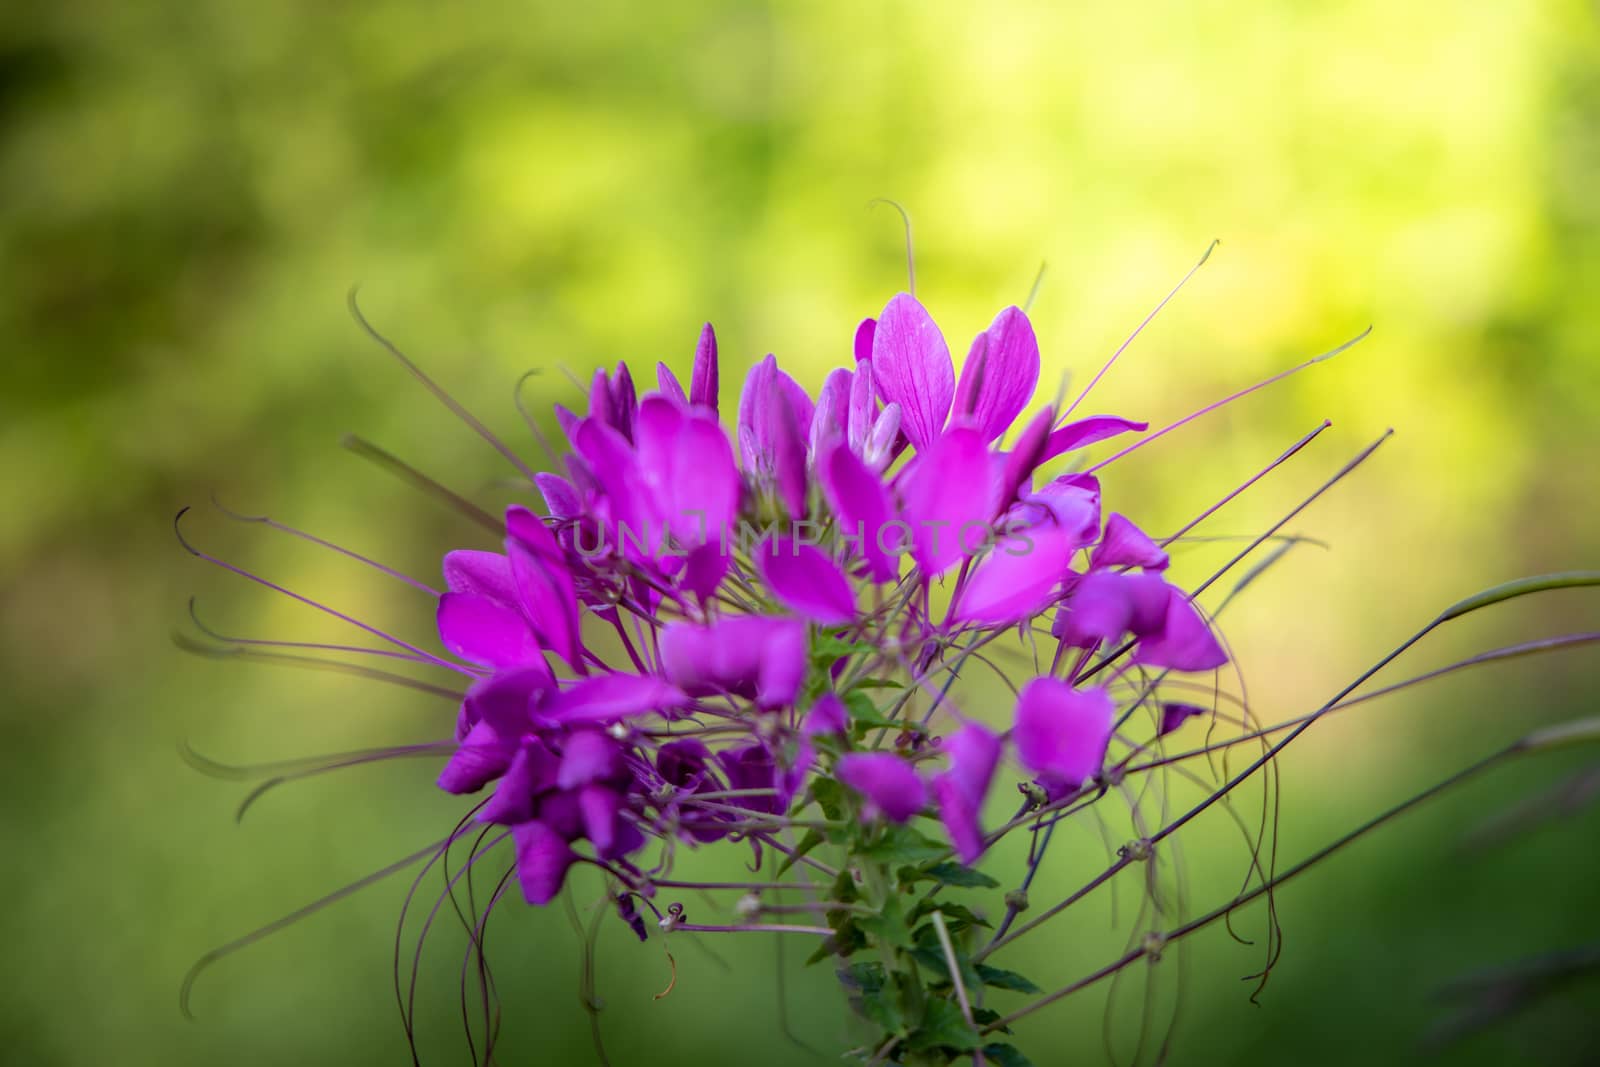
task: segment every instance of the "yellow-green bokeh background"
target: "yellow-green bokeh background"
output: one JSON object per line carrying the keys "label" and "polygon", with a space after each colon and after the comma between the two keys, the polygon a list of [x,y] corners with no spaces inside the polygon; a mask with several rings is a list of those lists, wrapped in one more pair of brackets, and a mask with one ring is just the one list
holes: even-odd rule
{"label": "yellow-green bokeh background", "polygon": [[[352,679],[187,659],[169,643],[192,592],[215,627],[289,638],[347,636],[305,611],[204,567],[174,544],[169,516],[213,492],[423,575],[476,533],[336,447],[346,429],[373,437],[488,505],[508,499],[497,459],[361,336],[343,310],[346,287],[360,282],[368,314],[529,456],[510,387],[530,367],[539,408],[577,395],[560,373],[618,359],[685,366],[701,321],[718,324],[728,400],[740,369],[771,350],[810,387],[847,354],[852,327],[904,283],[897,219],[871,198],[898,198],[916,217],[918,289],[957,349],[1050,264],[1034,317],[1046,354],[1045,397],[1066,369],[1081,381],[1215,237],[1223,247],[1108,379],[1093,408],[1165,421],[1375,324],[1359,349],[1155,445],[1110,478],[1113,505],[1162,530],[1204,507],[1326,416],[1335,423],[1314,448],[1215,520],[1213,533],[1255,533],[1387,426],[1398,432],[1366,468],[1294,524],[1332,547],[1296,551],[1231,612],[1228,626],[1260,714],[1282,718],[1328,693],[1453,598],[1516,574],[1596,565],[1600,345],[1600,36],[1593,4],[1578,1],[1030,4],[780,2],[355,4],[73,1],[0,12],[0,660],[5,694],[0,742],[0,1061],[21,1064],[401,1063],[407,1058],[388,983],[398,883],[376,889],[217,967],[198,988],[196,1024],[177,1014],[177,982],[199,953],[440,835],[454,812],[415,762],[286,789],[235,828],[230,810],[247,787],[200,777],[177,758],[180,740],[234,762],[431,738],[447,728],[449,708]],[[1282,895],[1287,951],[1258,1009],[1239,980],[1260,958],[1216,931],[1195,940],[1172,1063],[1404,1063],[1442,1008],[1433,991],[1464,970],[1594,941],[1595,817],[1583,813],[1488,853],[1462,853],[1460,837],[1492,811],[1583,764],[1580,756],[1512,770],[1360,845]],[[1580,653],[1490,670],[1320,726],[1283,762],[1285,860],[1538,723],[1592,712],[1596,657]],[[666,962],[609,927],[602,943],[603,1026],[616,1064],[820,1063],[779,1038],[768,944],[724,944],[733,972],[686,947],[674,996],[657,1002]],[[497,931],[512,1063],[591,1063],[567,921],[514,905]],[[201,508],[190,531],[215,551],[415,638],[429,638],[429,604],[348,564]],[[1443,1055],[1446,1062],[1572,1063],[1595,1055],[1593,981]],[[1595,599],[1568,592],[1464,622],[1409,661],[1419,669],[1494,643],[1596,626]],[[1115,932],[1103,899],[1025,949],[1015,964],[1045,984],[1075,979],[1118,951],[1133,911],[1128,894]],[[1023,1031],[1040,1067],[1103,1060],[1100,990]],[[461,1063],[452,930],[424,963],[422,1041],[433,1063]],[[1226,899],[1244,858],[1222,821],[1197,828],[1186,857],[1200,902]],[[789,956],[794,1026],[829,1051],[845,1038],[827,972],[799,972]],[[1068,836],[1052,886],[1104,859],[1089,830]],[[1215,548],[1180,554],[1177,574],[1202,577]]]}

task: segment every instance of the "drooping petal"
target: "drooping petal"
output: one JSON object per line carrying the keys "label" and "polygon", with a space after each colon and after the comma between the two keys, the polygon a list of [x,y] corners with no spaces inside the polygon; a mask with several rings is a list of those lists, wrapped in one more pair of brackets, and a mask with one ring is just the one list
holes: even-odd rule
{"label": "drooping petal", "polygon": [[701,332],[695,354],[688,400],[693,404],[707,407],[717,413],[719,404],[719,368],[717,343],[712,324],[706,323]]}
{"label": "drooping petal", "polygon": [[756,811],[774,814],[780,811],[778,788],[778,769],[771,750],[764,744],[755,743],[718,752],[717,758],[723,769],[731,789],[745,791],[765,790],[769,792],[728,799],[731,804]]}
{"label": "drooping petal", "polygon": [[447,593],[440,597],[436,620],[441,643],[451,653],[469,662],[492,667],[506,667],[529,662],[541,658],[541,649],[521,612],[480,595],[465,593]]}
{"label": "drooping petal", "polygon": [[999,475],[980,433],[972,428],[956,427],[940,437],[926,450],[921,452],[906,473],[903,485],[904,514],[912,528],[912,553],[927,578],[941,575],[955,563],[983,547],[989,531]]}
{"label": "drooping petal", "polygon": [[926,785],[911,764],[896,754],[888,752],[849,753],[838,761],[835,772],[841,782],[868,800],[868,818],[878,814],[894,822],[906,822],[927,804]]}
{"label": "drooping petal", "polygon": [[820,696],[807,713],[801,724],[801,732],[806,736],[826,736],[843,734],[848,727],[848,712],[841,699],[834,692],[828,692]]}
{"label": "drooping petal", "polygon": [[511,825],[527,821],[534,816],[537,796],[550,788],[557,760],[539,739],[530,737],[520,748],[493,795],[478,812],[477,820],[484,823]]}
{"label": "drooping petal", "polygon": [[518,879],[526,899],[531,905],[543,905],[548,903],[560,892],[566,873],[577,857],[564,839],[539,821],[532,821],[513,827],[512,835],[515,848]]}
{"label": "drooping petal", "polygon": [[606,780],[618,774],[622,769],[622,752],[616,741],[599,730],[577,730],[568,736],[563,746],[555,786],[561,789],[569,789],[595,781]]}
{"label": "drooping petal", "polygon": [[463,707],[465,718],[472,723],[485,722],[503,738],[516,739],[533,728],[532,707],[555,685],[554,678],[547,664],[540,658],[526,665],[496,672],[492,677],[475,683],[467,692]]}
{"label": "drooping petal", "polygon": [[934,789],[941,817],[963,863],[971,865],[984,851],[980,820],[981,810],[1000,757],[1001,743],[997,735],[980,724],[968,721],[946,741],[944,747],[951,757],[950,768],[936,779]]}
{"label": "drooping petal", "polygon": [[792,704],[807,671],[806,625],[802,620],[764,616],[733,616],[705,626],[686,621],[671,622],[662,629],[659,643],[662,671],[666,678],[693,697],[723,692],[756,700],[765,707]]}
{"label": "drooping petal", "polygon": [[1052,676],[1043,676],[1028,682],[1019,695],[1012,738],[1020,762],[1037,776],[1053,798],[1068,793],[1101,772],[1114,726],[1114,704],[1102,687],[1079,690]]}
{"label": "drooping petal", "polygon": [[1169,586],[1164,623],[1158,632],[1142,639],[1135,652],[1134,662],[1181,671],[1206,671],[1222,666],[1229,660],[1226,653],[1193,603],[1178,588]]}
{"label": "drooping petal", "polygon": [[754,555],[756,569],[780,603],[798,614],[824,625],[844,625],[855,619],[855,604],[849,581],[842,569],[821,548],[784,536],[768,536],[757,548]]}
{"label": "drooping petal", "polygon": [[564,554],[548,527],[528,509],[513,505],[506,512],[507,550],[520,604],[540,640],[573,666],[577,666],[582,647],[578,603]]}
{"label": "drooping petal", "polygon": [[902,292],[891,299],[877,322],[872,343],[872,358],[879,391],[884,401],[902,405],[902,428],[912,445],[921,452],[938,438],[949,415],[955,388],[954,365],[945,340],[927,310],[911,295]]}
{"label": "drooping petal", "polygon": [[1175,702],[1170,702],[1162,705],[1162,715],[1157,737],[1165,736],[1180,728],[1185,721],[1192,717],[1208,714],[1207,709],[1193,705]]}
{"label": "drooping petal", "polygon": [[901,546],[904,534],[892,525],[895,516],[888,492],[878,477],[847,446],[837,443],[820,459],[817,473],[826,498],[833,508],[843,536],[867,564],[872,580],[880,583],[893,581],[899,576],[895,553]]}
{"label": "drooping petal", "polygon": [[516,749],[514,744],[508,744],[488,723],[480,722],[472,727],[445,765],[438,779],[439,788],[453,794],[465,794],[475,792],[491,781],[506,773],[514,757]]}
{"label": "drooping petal", "polygon": [[1090,569],[1113,567],[1138,567],[1152,571],[1163,571],[1169,564],[1169,556],[1151,538],[1121,514],[1114,513],[1107,518],[1103,536],[1092,552],[1090,558]]}
{"label": "drooping petal", "polygon": [[1091,647],[1099,641],[1115,639],[1126,632],[1141,636],[1154,633],[1165,624],[1171,591],[1165,582],[1156,575],[1128,574],[1111,571],[1091,571],[1074,584],[1052,631],[1065,642],[1078,647]]}
{"label": "drooping petal", "polygon": [[1065,453],[1130,431],[1141,432],[1148,428],[1148,423],[1114,416],[1093,416],[1066,424],[1050,434],[1041,463]]}
{"label": "drooping petal", "polygon": [[975,338],[955,391],[954,417],[970,419],[988,443],[1003,435],[1025,407],[1037,384],[1040,370],[1039,347],[1031,324],[1023,311],[1014,306],[1001,311],[988,329]]}
{"label": "drooping petal", "polygon": [[1036,527],[1003,536],[970,575],[952,607],[949,618],[952,623],[975,622],[996,626],[1007,626],[1042,612],[1055,597],[1058,587],[1068,575],[1071,556],[1082,545],[1076,533],[1059,527]]}
{"label": "drooping petal", "polygon": [[681,707],[689,698],[675,686],[656,677],[616,673],[611,673],[582,679],[565,690],[546,699],[536,711],[542,719],[555,723],[573,723],[614,721],[652,711],[663,711]]}
{"label": "drooping petal", "polygon": [[686,556],[684,568],[680,576],[681,587],[704,601],[712,597],[728,570],[731,562],[727,551],[718,538],[690,551]]}
{"label": "drooping petal", "polygon": [[1082,544],[1092,543],[1100,529],[1101,485],[1093,475],[1081,474],[1062,475],[1026,497],[1007,514],[1006,528],[1012,530],[1029,526],[1053,526],[1072,531]]}
{"label": "drooping petal", "polygon": [[611,853],[616,846],[619,826],[620,798],[614,790],[602,785],[587,785],[578,791],[578,803],[585,834],[600,855],[604,857]]}

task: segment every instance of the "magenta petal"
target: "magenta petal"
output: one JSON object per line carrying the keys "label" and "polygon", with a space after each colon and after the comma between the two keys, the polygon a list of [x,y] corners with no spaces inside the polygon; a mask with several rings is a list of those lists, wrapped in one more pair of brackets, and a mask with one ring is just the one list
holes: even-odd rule
{"label": "magenta petal", "polygon": [[523,666],[496,672],[492,677],[479,681],[468,690],[464,703],[465,716],[473,723],[486,722],[501,736],[509,739],[518,737],[533,728],[532,707],[555,683],[548,666],[542,658]]}
{"label": "magenta petal", "polygon": [[1137,663],[1183,671],[1204,671],[1222,666],[1228,662],[1228,656],[1193,603],[1175,587],[1170,587],[1164,624],[1158,633],[1141,640],[1133,659]]}
{"label": "magenta petal", "polygon": [[477,791],[490,781],[503,775],[511,764],[514,754],[513,746],[505,742],[488,723],[480,722],[474,725],[447,762],[438,779],[440,789],[453,794],[465,794]]}
{"label": "magenta petal", "polygon": [[828,502],[832,505],[844,536],[867,563],[873,580],[880,583],[894,581],[898,575],[898,566],[893,554],[902,539],[901,532],[889,525],[895,517],[888,493],[879,478],[847,447],[837,444],[820,458],[817,473]]}
{"label": "magenta petal", "polygon": [[617,743],[599,730],[579,730],[573,732],[564,742],[555,784],[557,788],[565,790],[594,781],[607,779],[617,774],[622,768],[622,753]]}
{"label": "magenta petal", "polygon": [[1189,718],[1207,714],[1207,709],[1198,706],[1182,703],[1173,702],[1162,705],[1162,716],[1157,736],[1166,736],[1182,726]]}
{"label": "magenta petal", "polygon": [[704,601],[712,597],[729,569],[730,559],[719,543],[714,540],[689,552],[685,559],[684,569],[680,577],[681,587]]}
{"label": "magenta petal", "polygon": [[854,375],[849,369],[836,368],[825,380],[813,413],[809,437],[808,454],[813,461],[833,439],[847,437],[847,426]]}
{"label": "magenta petal", "polygon": [[463,593],[447,593],[440,597],[436,618],[441,643],[451,653],[470,662],[493,667],[513,666],[541,658],[541,650],[521,612],[479,595]]}
{"label": "magenta petal", "polygon": [[704,626],[681,620],[663,627],[658,645],[662,670],[667,679],[693,697],[725,692],[754,699],[767,706],[792,704],[807,670],[806,624],[801,620],[759,616],[735,616]]}
{"label": "magenta petal", "polygon": [[850,450],[859,455],[863,451],[868,434],[873,424],[877,410],[877,402],[875,378],[870,357],[859,361],[851,385],[846,422],[846,433]]}
{"label": "magenta petal", "polygon": [[585,834],[599,854],[603,856],[611,852],[616,840],[620,799],[615,791],[603,785],[587,785],[578,792],[578,804]]}
{"label": "magenta petal", "polygon": [[1113,567],[1138,567],[1153,571],[1165,570],[1169,563],[1169,556],[1150,537],[1122,515],[1114,513],[1106,520],[1104,534],[1090,556],[1090,569]]}
{"label": "magenta petal", "polygon": [[687,702],[685,694],[675,686],[656,677],[614,673],[582,679],[564,691],[549,698],[539,707],[538,714],[546,720],[559,723],[598,722],[616,720],[648,712],[676,708]]}
{"label": "magenta petal", "polygon": [[877,320],[870,318],[865,318],[858,326],[854,335],[853,350],[857,363],[870,359],[873,349]]}
{"label": "magenta petal", "polygon": [[905,475],[903,493],[905,518],[911,523],[913,554],[927,579],[941,575],[955,563],[983,547],[994,511],[998,472],[982,437],[974,428],[956,427],[937,439],[930,448],[920,453]]}
{"label": "magenta petal", "polygon": [[537,472],[535,476],[535,481],[546,503],[547,509],[552,517],[562,520],[574,520],[582,515],[582,502],[577,490],[570,482],[558,475],[547,472]]}
{"label": "magenta petal", "polygon": [[692,545],[723,541],[738,515],[742,490],[742,483],[727,436],[714,419],[708,416],[695,415],[685,421],[676,441],[673,457],[674,478],[671,519],[674,531],[685,544]]}
{"label": "magenta petal", "polygon": [[827,625],[845,625],[855,618],[855,604],[849,581],[842,569],[820,548],[788,537],[776,536],[765,539],[754,553],[755,568],[781,604],[810,620]]}
{"label": "magenta petal", "polygon": [[1114,726],[1114,704],[1105,690],[1100,688],[1078,690],[1056,678],[1045,676],[1030,681],[1019,694],[1012,737],[1020,762],[1036,774],[1053,796],[1064,795],[1101,772]]}
{"label": "magenta petal", "polygon": [[467,593],[485,597],[508,607],[517,604],[517,596],[509,559],[503,554],[474,550],[456,550],[446,554],[442,567],[447,589],[454,593]]}
{"label": "magenta petal", "polygon": [[756,699],[759,705],[766,707],[779,707],[793,704],[805,679],[808,665],[808,648],[805,627],[796,620],[772,620],[777,625],[769,626],[766,638],[761,648]]}
{"label": "magenta petal", "polygon": [[708,407],[714,412],[718,411],[719,377],[718,350],[715,334],[711,323],[706,323],[701,332],[697,346],[693,365],[689,395],[689,399],[692,404]]}
{"label": "magenta petal", "polygon": [[1013,306],[1000,311],[988,329],[976,337],[963,368],[955,395],[954,410],[957,416],[970,418],[987,443],[1001,437],[1025,407],[1037,384],[1040,370],[1039,348],[1032,326],[1024,312]]}
{"label": "magenta petal", "polygon": [[1100,529],[1100,486],[1097,479],[1087,473],[1060,476],[1026,498],[1007,515],[1007,528],[1015,531],[1019,526],[1052,525],[1073,532],[1082,545],[1094,541]]}
{"label": "magenta petal", "polygon": [[563,552],[548,527],[536,516],[525,508],[514,506],[507,510],[507,550],[521,606],[539,638],[570,664],[577,666],[582,647],[579,629],[578,603]]}
{"label": "magenta petal", "polygon": [[687,397],[681,384],[671,369],[663,362],[658,362],[657,369],[657,375],[658,389],[661,395],[680,405],[688,403]]}
{"label": "magenta petal", "polygon": [[1093,416],[1066,424],[1050,434],[1041,463],[1073,450],[1131,431],[1145,431],[1149,423],[1113,416]]}
{"label": "magenta petal", "polygon": [[802,734],[806,736],[823,736],[844,734],[848,726],[848,715],[847,710],[841,699],[834,692],[826,692],[817,699],[802,721],[801,726]]}
{"label": "magenta petal", "polygon": [[899,403],[903,409],[902,428],[912,445],[920,452],[938,438],[949,415],[955,388],[954,365],[942,334],[924,307],[910,295],[902,292],[891,299],[877,322],[872,345],[872,360],[879,390],[885,402]]}
{"label": "magenta petal", "polygon": [[893,822],[905,822],[920,811],[927,803],[927,792],[925,784],[912,765],[898,755],[887,752],[851,753],[838,760],[835,773],[841,782],[868,800],[868,817],[879,813]]}
{"label": "magenta petal", "polygon": [[533,821],[512,827],[512,835],[515,848],[517,874],[526,899],[531,905],[545,905],[560,892],[566,873],[577,857],[563,838],[540,822]]}
{"label": "magenta petal", "polygon": [[788,390],[783,383],[794,384],[787,375],[779,374],[780,388],[774,398],[771,427],[771,459],[777,493],[791,516],[803,516],[806,512],[807,482],[807,454],[810,424],[813,412],[809,399],[798,386]]}
{"label": "magenta petal", "polygon": [[1071,556],[1082,544],[1072,532],[1056,527],[1035,527],[1003,536],[994,548],[970,574],[950,612],[950,622],[977,622],[997,626],[1007,626],[1040,613],[1055,599],[1057,588],[1068,575]]}
{"label": "magenta petal", "polygon": [[950,768],[935,781],[935,791],[941,817],[963,863],[971,865],[981,854],[984,847],[980,819],[983,803],[992,781],[1001,753],[1001,741],[995,733],[976,722],[966,722],[944,743],[951,760]]}
{"label": "magenta petal", "polygon": [[478,822],[507,825],[524,822],[534,817],[536,794],[548,788],[550,775],[555,762],[554,758],[537,738],[531,738],[519,750],[491,798],[479,809],[477,816]]}

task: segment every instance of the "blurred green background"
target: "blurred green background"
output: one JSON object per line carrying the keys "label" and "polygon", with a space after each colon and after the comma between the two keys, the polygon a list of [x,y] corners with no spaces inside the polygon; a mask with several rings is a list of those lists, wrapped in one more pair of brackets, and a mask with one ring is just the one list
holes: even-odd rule
{"label": "blurred green background", "polygon": [[[0,751],[0,1061],[21,1064],[401,1063],[408,1059],[389,981],[400,878],[219,964],[199,984],[194,1024],[179,1018],[178,981],[200,953],[444,834],[455,813],[420,762],[353,771],[284,789],[235,827],[231,811],[248,786],[201,777],[178,758],[179,742],[235,763],[434,738],[448,730],[448,706],[353,678],[187,658],[171,645],[192,593],[210,626],[303,641],[351,636],[296,605],[209,569],[179,550],[168,522],[178,505],[200,504],[189,533],[217,553],[421,641],[431,638],[427,599],[308,546],[221,518],[205,501],[278,517],[428,578],[444,548],[480,543],[476,531],[337,447],[347,429],[377,440],[488,506],[509,499],[500,462],[356,330],[343,299],[359,282],[368,315],[488,422],[537,455],[513,408],[512,383],[536,367],[528,398],[541,413],[599,362],[687,364],[701,321],[718,325],[728,402],[739,369],[772,350],[811,387],[848,353],[852,327],[904,284],[899,219],[871,198],[896,197],[915,215],[918,289],[957,350],[1050,264],[1034,313],[1047,364],[1041,399],[1067,369],[1081,382],[1215,237],[1223,247],[1110,375],[1092,408],[1165,421],[1376,324],[1352,352],[1183,431],[1113,470],[1111,503],[1159,531],[1194,515],[1327,416],[1334,429],[1207,527],[1214,535],[1258,532],[1389,425],[1398,431],[1367,466],[1294,524],[1331,546],[1295,550],[1225,620],[1259,713],[1274,720],[1308,709],[1453,599],[1517,574],[1597,564],[1600,437],[1600,30],[1586,2],[1002,4],[790,2],[351,4],[69,0],[0,10],[0,661],[5,693]],[[1240,917],[1253,949],[1214,930],[1193,941],[1171,1063],[1416,1063],[1421,1039],[1453,1005],[1436,991],[1464,971],[1598,941],[1594,813],[1581,806],[1496,848],[1463,848],[1464,835],[1506,806],[1593,764],[1581,752],[1507,770],[1360,844],[1281,894],[1286,952],[1257,1008],[1240,979],[1260,964],[1262,912]],[[1489,669],[1327,721],[1284,757],[1281,857],[1286,861],[1537,724],[1594,712],[1595,655],[1581,652]],[[830,1055],[850,1041],[829,975],[749,941],[678,951],[678,988],[665,1000],[666,960],[608,923],[600,947],[601,1022],[615,1064],[827,1063],[780,1036],[774,966],[785,971],[791,1028]],[[592,1063],[567,918],[511,905],[493,930],[512,1063]],[[1591,978],[1490,1031],[1436,1051],[1439,1063],[1592,1062],[1600,987]],[[1103,1019],[1128,1062],[1142,993],[1133,977],[1030,1020],[1020,1036],[1040,1066],[1104,1062]],[[1566,592],[1466,620],[1408,658],[1395,678],[1498,643],[1598,626],[1595,597]],[[1105,896],[1021,949],[1012,964],[1049,987],[1085,974],[1120,952],[1135,910],[1124,886],[1115,930]],[[455,992],[462,939],[448,920],[421,970],[419,1040],[431,1063],[467,1062]],[[1244,851],[1224,818],[1197,824],[1184,852],[1196,906],[1227,899],[1244,873]],[[1105,860],[1093,828],[1067,834],[1045,879],[1058,890]],[[1230,545],[1180,553],[1175,573],[1192,582]]]}

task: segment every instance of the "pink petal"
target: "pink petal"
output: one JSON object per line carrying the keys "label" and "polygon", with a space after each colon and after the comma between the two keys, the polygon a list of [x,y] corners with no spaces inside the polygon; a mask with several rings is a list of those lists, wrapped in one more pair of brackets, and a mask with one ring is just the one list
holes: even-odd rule
{"label": "pink petal", "polygon": [[505,773],[514,756],[514,746],[506,743],[488,723],[480,722],[473,726],[446,764],[437,780],[440,789],[453,794],[465,794],[475,792],[491,781]]}
{"label": "pink petal", "polygon": [[955,388],[953,363],[945,340],[926,309],[910,295],[902,292],[891,299],[877,323],[872,344],[872,359],[880,393],[885,402],[898,402],[903,410],[902,429],[919,453],[938,438],[948,417]]}
{"label": "pink petal", "polygon": [[1141,640],[1134,657],[1134,662],[1181,671],[1203,671],[1217,668],[1228,662],[1228,656],[1193,603],[1175,587],[1170,587],[1165,619],[1159,633]]}
{"label": "pink petal", "polygon": [[880,583],[894,581],[898,575],[898,566],[893,554],[903,539],[902,532],[889,525],[895,517],[887,490],[876,475],[846,446],[837,443],[820,458],[817,474],[825,495],[834,509],[843,536],[852,543],[856,552],[866,561],[873,580]]}
{"label": "pink petal", "polygon": [[911,523],[913,554],[927,579],[938,577],[960,560],[973,554],[984,545],[993,513],[999,475],[981,435],[973,428],[957,427],[938,438],[930,448],[920,453],[905,475],[903,493],[905,518]]}
{"label": "pink petal", "polygon": [[1055,410],[1047,407],[1036,414],[1019,436],[1012,450],[1006,454],[998,506],[1005,509],[1015,500],[1019,491],[1026,485],[1031,485],[1031,474],[1042,461]]}
{"label": "pink petal", "polygon": [[1041,613],[1055,598],[1058,587],[1068,575],[1071,556],[1082,544],[1074,533],[1057,527],[1035,527],[1004,536],[971,573],[952,607],[950,622],[976,622],[997,626],[1006,626]]}
{"label": "pink petal", "polygon": [[1093,416],[1066,424],[1050,434],[1042,462],[1076,449],[1131,431],[1145,431],[1148,427],[1148,423],[1112,416]]}
{"label": "pink petal", "polygon": [[801,733],[806,736],[822,736],[843,734],[848,726],[848,712],[840,698],[831,691],[820,696],[801,722]]}
{"label": "pink petal", "polygon": [[440,597],[436,618],[440,640],[446,649],[468,662],[495,667],[512,666],[541,658],[541,650],[521,612],[479,595],[464,593],[447,593]]}
{"label": "pink petal", "polygon": [[547,699],[537,711],[547,721],[558,723],[599,722],[621,719],[653,711],[659,711],[681,707],[689,698],[676,687],[656,677],[613,673],[583,679],[564,691]]}
{"label": "pink petal", "polygon": [[692,404],[704,406],[714,412],[718,411],[719,395],[719,372],[717,343],[712,325],[708,322],[703,328],[697,345],[692,372],[689,399]]}
{"label": "pink petal", "polygon": [[570,664],[577,665],[582,650],[578,603],[563,551],[546,525],[525,507],[513,506],[507,510],[507,549],[521,607],[539,638]]}
{"label": "pink petal", "polygon": [[872,353],[877,322],[871,318],[866,318],[860,323],[854,335],[853,348],[855,358],[858,364],[865,360],[869,359]]}
{"label": "pink petal", "polygon": [[875,378],[870,358],[863,358],[858,363],[856,372],[852,381],[846,425],[848,443],[851,451],[859,455],[863,450],[877,412],[877,402]]}
{"label": "pink petal", "polygon": [[1106,521],[1104,534],[1090,556],[1090,569],[1113,567],[1138,567],[1154,571],[1166,570],[1170,557],[1151,538],[1121,514],[1113,513]]}
{"label": "pink petal", "polygon": [[560,892],[566,873],[577,857],[563,838],[538,821],[532,821],[513,827],[512,833],[516,856],[517,874],[526,899],[530,904],[539,905],[547,904]]}
{"label": "pink petal", "polygon": [[515,605],[518,600],[509,559],[503,554],[473,550],[456,550],[446,554],[443,563],[443,573],[448,591],[455,593],[469,593],[488,598],[509,607]]}
{"label": "pink petal", "polygon": [[956,416],[970,419],[988,443],[1001,436],[1025,407],[1037,384],[1040,370],[1039,348],[1032,326],[1024,312],[1013,306],[1001,311],[988,329],[975,338],[962,372],[955,396],[954,409]]}
{"label": "pink petal", "polygon": [[1057,678],[1046,676],[1032,679],[1019,694],[1012,737],[1020,762],[1037,774],[1053,795],[1064,795],[1101,772],[1114,726],[1114,704],[1104,688],[1077,690]]}
{"label": "pink petal", "polygon": [[836,765],[837,776],[842,783],[867,799],[868,818],[879,813],[893,822],[905,822],[920,811],[927,803],[927,792],[925,784],[912,765],[899,756],[888,752],[851,753],[841,758]]}
{"label": "pink petal", "polygon": [[855,619],[855,604],[849,581],[841,568],[820,548],[786,537],[768,537],[757,547],[754,557],[756,569],[780,603],[802,616],[826,625],[844,625]]}
{"label": "pink petal", "polygon": [[688,403],[688,399],[682,386],[671,369],[663,362],[657,362],[657,373],[658,389],[661,395],[680,405]]}

